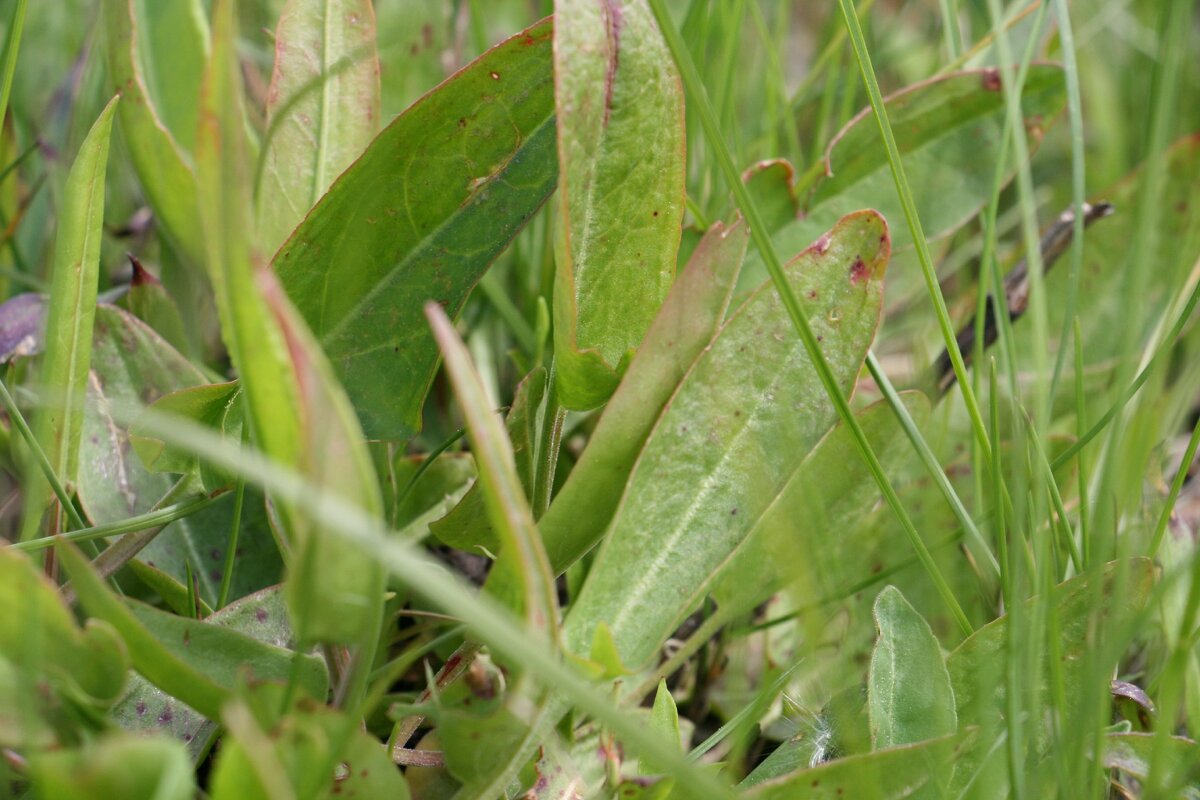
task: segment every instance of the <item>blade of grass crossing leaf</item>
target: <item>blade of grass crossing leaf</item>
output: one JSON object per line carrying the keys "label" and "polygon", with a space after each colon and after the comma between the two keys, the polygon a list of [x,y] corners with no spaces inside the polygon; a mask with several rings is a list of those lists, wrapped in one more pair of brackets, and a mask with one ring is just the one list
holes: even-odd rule
{"label": "blade of grass crossing leaf", "polygon": [[166,525],[177,520],[190,516],[219,501],[221,496],[201,497],[174,504],[112,524],[91,527],[83,526],[54,538],[45,537],[25,542],[16,543],[10,546],[16,550],[35,551],[52,547],[55,541],[62,540],[73,542],[89,541]]}
{"label": "blade of grass crossing leaf", "polygon": [[997,578],[1000,574],[999,566],[989,546],[952,486],[944,470],[938,462],[936,456],[924,439],[900,397],[873,352],[868,352],[866,362],[869,371],[885,398],[894,410],[906,434],[920,458],[929,476],[938,487],[964,530],[985,556],[985,561]]}
{"label": "blade of grass crossing leaf", "polygon": [[[100,250],[104,211],[105,181],[112,122],[118,98],[111,99],[85,139],[67,177],[60,214],[46,326],[47,336],[38,379],[42,402],[34,421],[34,430],[56,475],[67,486],[73,484],[76,472],[91,353],[92,328],[98,291]],[[27,498],[21,540],[29,540],[37,533],[45,499],[46,484],[36,479]]]}
{"label": "blade of grass crossing leaf", "polygon": [[359,507],[250,448],[234,452],[220,437],[199,425],[148,409],[139,419],[147,431],[233,474],[239,474],[281,500],[303,510],[341,539],[369,550],[379,563],[411,589],[453,617],[463,620],[471,631],[498,653],[560,690],[575,705],[613,730],[623,743],[633,751],[653,757],[676,778],[680,786],[697,798],[733,798],[730,789],[705,771],[697,770],[645,729],[640,722],[613,703],[610,693],[597,691],[539,637],[529,633],[518,617],[441,567],[420,549],[390,535],[384,524]]}
{"label": "blade of grass crossing leaf", "polygon": [[966,369],[956,340],[955,333],[937,278],[928,247],[891,127],[858,17],[850,0],[838,0],[874,113],[880,128],[892,173],[915,247],[930,298],[933,304],[940,331],[951,360],[975,434],[986,454],[990,452],[990,445],[976,398],[966,379]]}
{"label": "blade of grass crossing leaf", "polygon": [[[860,452],[889,505],[894,511],[932,582],[963,632],[969,634],[972,628],[952,590],[937,566],[886,476],[834,378],[815,337],[784,274],[782,263],[771,242],[765,225],[734,164],[723,139],[713,110],[690,55],[675,28],[662,0],[649,0],[665,39],[679,67],[686,88],[698,110],[706,138],[750,228],[750,232],[771,276],[772,281],[840,418],[852,433]],[[949,344],[954,345],[954,330],[949,330]]]}
{"label": "blade of grass crossing leaf", "polygon": [[[0,399],[11,422],[16,428],[37,462],[38,466],[68,517],[74,529],[79,530],[87,527],[79,515],[69,494],[63,485],[48,458],[45,451],[34,434],[4,382],[0,379]],[[49,546],[48,542],[36,547],[37,539],[16,543],[16,547],[27,546],[31,549],[41,549]]]}

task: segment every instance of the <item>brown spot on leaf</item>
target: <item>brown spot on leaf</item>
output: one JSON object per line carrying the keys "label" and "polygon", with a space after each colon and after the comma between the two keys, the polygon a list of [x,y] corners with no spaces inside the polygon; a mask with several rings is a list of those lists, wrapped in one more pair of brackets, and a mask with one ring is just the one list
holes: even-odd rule
{"label": "brown spot on leaf", "polygon": [[850,269],[849,274],[851,283],[857,285],[866,281],[869,276],[869,270],[866,264],[861,257],[857,257]]}
{"label": "brown spot on leaf", "polygon": [[995,68],[989,68],[984,70],[981,76],[981,82],[983,89],[993,92],[999,92],[1002,88],[1002,83],[999,71]]}

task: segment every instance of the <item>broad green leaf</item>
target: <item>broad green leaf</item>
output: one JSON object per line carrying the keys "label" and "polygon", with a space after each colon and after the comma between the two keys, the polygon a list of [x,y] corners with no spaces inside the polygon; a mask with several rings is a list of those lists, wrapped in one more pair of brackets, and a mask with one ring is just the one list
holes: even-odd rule
{"label": "broad green leaf", "polygon": [[166,737],[149,737],[110,733],[77,749],[35,753],[29,760],[29,770],[35,796],[60,800],[92,800],[96,798],[121,798],[125,800],[190,800],[197,794],[192,765],[180,744]]}
{"label": "broad green leaf", "polygon": [[[185,745],[193,761],[198,762],[206,752],[217,729],[217,723],[206,718],[186,704],[163,691],[135,673],[130,678],[127,691],[111,712],[112,717],[123,729],[135,731],[159,731],[170,734]],[[206,617],[203,624],[232,630],[272,647],[293,650],[297,645],[284,601],[282,586],[273,586],[245,597]],[[324,695],[315,681],[310,688],[316,698]],[[309,656],[304,656],[306,669],[311,670],[314,665]]]}
{"label": "broad green leaf", "polygon": [[[879,492],[867,471],[848,429],[840,423],[817,444],[779,491],[732,559],[722,566],[711,591],[723,615],[729,618],[748,612],[787,585],[800,584],[806,588],[805,596],[824,598],[845,590],[871,572],[878,548],[863,537],[878,539],[878,529],[860,525],[874,507]],[[882,400],[858,412],[856,416],[872,448],[888,473],[896,470],[911,457],[911,448],[901,431],[893,410]],[[929,405],[923,393],[905,392],[902,396],[911,415],[920,423],[928,414]]]}
{"label": "broad green leaf", "polygon": [[[680,733],[679,714],[673,697],[664,680],[660,680],[651,711],[649,726],[651,731],[671,743],[670,746],[682,745]],[[644,774],[662,774],[665,770],[659,765],[655,764],[653,760],[642,759],[639,763],[639,771]]]}
{"label": "broad green leaf", "polygon": [[375,15],[370,0],[291,0],[285,5],[275,35],[275,60],[267,106],[267,128],[273,132],[263,153],[262,183],[256,187],[259,241],[266,252],[274,252],[321,197],[335,178],[363,152],[380,127],[379,63],[375,48]]}
{"label": "broad green leaf", "polygon": [[446,453],[439,456],[418,475],[426,456],[410,456],[400,452],[392,467],[396,488],[391,517],[394,529],[404,531],[404,535],[412,541],[419,541],[428,536],[435,522],[446,516],[475,485],[476,474],[474,459],[467,453]]}
{"label": "broad green leaf", "polygon": [[[141,451],[137,438],[127,431],[123,420],[139,407],[203,393],[205,376],[139,320],[117,307],[102,305],[97,306],[77,494],[85,513],[93,524],[111,524],[151,510],[176,482],[177,477],[148,471],[133,451]],[[232,494],[196,514],[170,524],[137,557],[179,582],[185,582],[190,562],[202,598],[211,605],[217,601],[227,541],[232,521]],[[231,590],[235,598],[278,582],[281,567],[277,548],[262,509],[261,494],[251,491],[245,504]],[[186,473],[195,468],[191,456],[169,465],[173,472]],[[204,489],[211,492],[229,485],[227,477],[215,481],[204,468],[199,474],[211,477]]]}
{"label": "broad green leaf", "polygon": [[600,405],[611,396],[628,362],[667,295],[674,274],[684,208],[685,148],[682,83],[646,0],[618,0],[601,4],[588,0],[557,0],[554,42],[560,183],[554,295],[554,332],[560,396],[566,408],[585,409]]}
{"label": "broad green leaf", "polygon": [[[622,661],[636,668],[645,663],[709,588],[720,566],[734,555],[782,485],[835,422],[834,411],[775,291],[765,283],[734,313],[688,371],[645,443],[602,547],[563,628],[570,652],[586,653],[598,622],[609,623]],[[842,390],[851,391],[879,319],[883,274],[890,251],[886,222],[875,212],[865,211],[846,216],[833,230],[786,265],[786,273]]]}
{"label": "broad green leaf", "polygon": [[[512,448],[499,418],[492,411],[484,389],[464,344],[439,306],[432,303],[425,308],[436,340],[443,353],[446,370],[462,410],[489,517],[502,549],[510,556],[492,569],[509,569],[510,585],[517,589],[517,596],[501,598],[522,613],[528,627],[528,634],[555,643],[559,627],[556,583],[518,476]],[[472,758],[473,766],[454,773],[476,797],[492,797],[505,790],[532,755],[532,750],[565,710],[549,693],[525,676],[510,689],[503,708],[490,716],[473,718],[476,725],[498,725],[497,738],[491,748],[480,748],[476,742],[472,749],[490,753]],[[451,735],[443,730],[443,741],[448,750],[451,745]]]}
{"label": "broad green leaf", "polygon": [[408,438],[420,428],[422,405],[438,364],[438,350],[421,314],[421,306],[432,299],[456,316],[479,277],[547,197],[555,185],[553,84],[550,52],[551,26],[547,20],[495,47],[416,103],[383,131],[356,162],[343,173],[275,257],[274,265],[288,294],[320,342],[355,407],[367,436],[388,439]]}
{"label": "broad green leaf", "polygon": [[681,272],[612,399],[608,403],[588,445],[539,524],[551,564],[556,574],[564,571],[599,541],[613,516],[635,462],[663,408],[706,345],[710,342],[723,322],[748,242],[748,228],[739,222],[727,228],[717,223],[704,237],[685,269]]}
{"label": "broad green leaf", "polygon": [[[1026,601],[1026,614],[1031,613],[1035,603],[1052,603],[1057,616],[1064,685],[1069,688],[1079,686],[1089,655],[1097,651],[1096,631],[1121,631],[1146,603],[1153,582],[1154,568],[1150,559],[1136,558],[1123,562],[1110,562],[1100,571],[1076,577],[1055,587],[1049,598],[1036,597]],[[1004,664],[1008,617],[1004,616],[979,629],[951,652],[946,661],[956,701],[960,720],[971,723],[996,716],[1003,709],[1005,689],[998,666]],[[1025,680],[1044,688],[1048,681],[1044,664],[1039,675],[1026,675]],[[1118,585],[1117,577],[1125,579]],[[1096,606],[1097,598],[1104,600]]]}
{"label": "broad green leaf", "polygon": [[926,622],[894,586],[887,586],[877,597],[874,610],[878,636],[871,662],[868,683],[868,702],[873,748],[877,750],[899,745],[909,744],[953,733],[957,726],[954,695],[939,643]]}
{"label": "broad green leaf", "polygon": [[[252,439],[268,456],[305,476],[313,485],[332,492],[375,516],[383,511],[378,485],[358,424],[319,347],[286,299],[273,274],[266,270],[251,247],[246,148],[232,2],[219,0],[214,10],[214,47],[206,82],[205,107],[197,154],[201,193],[201,210],[209,252],[208,262],[222,319],[222,331],[242,379]],[[377,563],[353,544],[334,538],[307,515],[285,503],[279,507],[289,571],[287,590],[291,614],[302,641],[358,642],[374,646],[382,599],[382,573]]]}
{"label": "broad green leaf", "polygon": [[741,795],[749,800],[793,800],[799,796],[810,800],[844,800],[849,797],[864,800],[898,800],[906,798],[949,771],[964,745],[964,738],[956,733],[942,738],[839,759],[756,784]]}
{"label": "broad green leaf", "polygon": [[[1164,796],[1200,800],[1200,776],[1197,772],[1197,766],[1200,762],[1200,748],[1194,740],[1173,736],[1164,743],[1164,758],[1161,766],[1167,776],[1158,776],[1158,785],[1166,788],[1168,792]],[[1107,769],[1116,769],[1144,783],[1149,777],[1156,737],[1152,734],[1142,733],[1108,733],[1104,740],[1103,766]]]}
{"label": "broad green leaf", "polygon": [[[545,368],[537,367],[518,384],[505,424],[511,442],[518,478],[526,498],[531,498],[536,469],[535,452],[538,442],[537,426],[539,409],[544,399],[547,387],[547,376]],[[462,550],[478,552],[478,547],[494,554],[500,552],[500,541],[490,522],[481,484],[476,483],[450,513],[430,526],[431,532],[443,543]]]}
{"label": "broad green leaf", "polygon": [[[1005,99],[996,69],[989,69],[950,74],[907,87],[886,98],[886,107],[926,236],[933,239],[950,233],[975,216],[991,196],[995,162],[1005,125]],[[911,238],[906,226],[879,129],[869,109],[865,109],[834,138],[825,155],[826,174],[813,185],[800,188],[809,192],[804,202],[805,216],[782,227],[772,237],[777,249],[790,253],[808,244],[842,214],[863,207],[875,208],[892,223],[896,248],[911,246]],[[1047,63],[1030,66],[1021,101],[1027,127],[1034,143],[1065,107],[1066,93],[1062,68]],[[747,277],[763,275],[761,259],[753,258],[747,268]],[[1010,164],[1004,182],[1014,174]]]}
{"label": "broad green leaf", "polygon": [[[146,38],[143,26],[153,27],[155,19],[170,18],[176,24],[193,12],[194,0],[177,0],[171,3],[161,3],[150,0],[104,0],[103,17],[110,87],[123,95],[119,113],[121,130],[148,201],[167,237],[192,265],[203,264],[204,243],[198,223],[195,179],[187,152],[178,140],[191,141],[196,134],[169,127],[155,101],[162,98],[164,86],[157,79],[170,80],[155,60],[142,56]],[[174,40],[166,54],[175,48],[180,53],[206,53],[209,47],[203,26],[173,26],[177,35],[186,35],[189,41]],[[198,92],[184,78],[166,94],[174,94],[180,101],[171,103],[173,122],[180,123],[185,117],[189,96],[195,105]],[[151,62],[158,95],[151,96],[145,71],[147,61]],[[202,302],[203,295],[187,295],[194,302]]]}
{"label": "broad green leaf", "polygon": [[[34,431],[58,478],[67,486],[75,482],[92,345],[92,330],[98,291],[100,249],[104,215],[106,171],[113,116],[118,103],[115,97],[104,109],[81,146],[66,180],[59,218],[47,314],[45,347],[39,369],[38,384],[42,401],[35,418]],[[31,469],[22,538],[29,538],[39,526],[48,487],[46,481]]]}
{"label": "broad green leaf", "polygon": [[36,744],[51,745],[60,737],[55,734],[56,723],[68,722],[65,731],[77,730],[79,718],[116,703],[123,689],[130,658],[119,636],[104,622],[92,621],[81,631],[58,591],[23,554],[0,547],[0,604],[9,611],[0,618],[0,668],[0,738],[7,747],[23,747]]}

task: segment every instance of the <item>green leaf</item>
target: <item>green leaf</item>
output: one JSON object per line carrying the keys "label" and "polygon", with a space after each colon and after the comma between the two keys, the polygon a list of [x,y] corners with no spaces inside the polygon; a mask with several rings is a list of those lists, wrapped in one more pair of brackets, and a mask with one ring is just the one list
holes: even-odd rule
{"label": "green leaf", "polygon": [[762,217],[772,235],[785,225],[794,221],[800,216],[800,201],[796,193],[794,168],[791,163],[784,159],[772,159],[757,163],[743,173],[742,178],[755,202]]}
{"label": "green leaf", "polygon": [[190,800],[195,796],[196,788],[192,765],[180,744],[166,737],[148,737],[123,734],[109,734],[80,748],[36,753],[29,760],[29,772],[36,796],[64,800],[90,800],[103,797],[130,800]]}
{"label": "green leaf", "polygon": [[175,0],[165,3],[154,0],[131,0],[130,12],[133,25],[130,34],[136,66],[135,70],[144,85],[149,107],[160,116],[163,126],[184,153],[190,153],[194,148],[199,116],[201,80],[210,49],[209,32],[204,4],[199,0]]}
{"label": "green leaf", "polygon": [[[509,557],[492,568],[509,570],[509,586],[516,587],[517,596],[501,598],[522,614],[527,624],[527,636],[540,638],[549,643],[557,642],[559,614],[555,581],[514,463],[514,456],[503,426],[493,411],[467,350],[438,304],[430,303],[425,308],[436,340],[443,353],[446,369],[464,416],[489,517],[503,550]],[[549,691],[523,676],[508,693],[504,707],[496,714],[475,720],[477,724],[498,724],[501,736],[492,747],[479,748],[476,741],[473,749],[491,751],[470,769],[454,773],[478,797],[491,797],[503,791],[532,757],[532,750],[566,709]],[[443,730],[443,741],[448,750],[451,745],[451,735]]]}
{"label": "green leaf", "polygon": [[[536,468],[535,451],[538,443],[537,426],[539,409],[543,402],[547,388],[547,375],[544,367],[537,367],[518,384],[505,424],[511,443],[518,478],[526,499],[531,497]],[[450,513],[430,526],[431,532],[443,543],[459,549],[476,552],[480,547],[493,554],[500,553],[501,543],[489,520],[482,487],[477,481]]]}
{"label": "green leaf", "polygon": [[370,0],[291,0],[285,5],[275,35],[275,61],[267,103],[267,127],[272,133],[262,154],[263,177],[256,189],[260,244],[269,252],[274,252],[321,197],[336,177],[361,154],[380,128],[379,62],[375,51],[375,16]]}
{"label": "green leaf", "polygon": [[[597,622],[608,621],[623,662],[642,666],[705,594],[720,566],[734,555],[782,485],[834,423],[836,415],[775,291],[765,284],[733,314],[710,345],[698,357],[661,414],[638,459],[606,539],[563,628],[571,652],[586,653]],[[865,211],[845,217],[831,232],[787,265],[787,276],[844,392],[852,388],[879,319],[883,274],[890,248],[886,224],[876,212]]]}
{"label": "green leaf", "polygon": [[674,274],[684,208],[685,148],[682,83],[648,6],[643,0],[596,3],[589,0],[557,0],[554,42],[560,180],[554,311],[555,351],[561,400],[567,408],[586,409],[600,405],[611,396],[626,366],[666,296]]}
{"label": "green leaf", "polygon": [[[158,445],[150,463],[181,474],[195,470],[194,457],[165,451],[160,440],[142,441],[121,422],[134,410],[148,403],[176,408],[180,401],[209,396],[205,376],[140,321],[117,307],[100,305],[96,311],[92,360],[84,425],[78,491],[81,504],[92,524],[112,524],[151,510],[176,482],[176,477],[149,472],[130,449],[142,454]],[[186,582],[187,564],[191,564],[203,601],[216,604],[225,550],[232,521],[232,495],[201,511],[169,525],[137,557],[179,582]],[[260,494],[252,491],[244,508],[232,590],[234,598],[278,582],[282,564],[264,513]],[[206,491],[213,492],[230,484],[227,476],[214,476],[211,470],[199,469]],[[146,569],[136,568],[141,576],[153,579]],[[240,438],[240,429],[233,434],[234,447]],[[228,384],[216,388],[229,393]]]}
{"label": "green leaf", "polygon": [[[228,382],[219,384],[205,384],[170,392],[151,404],[154,413],[173,416],[199,423],[220,432],[232,445],[241,441],[243,427],[243,410],[240,396],[241,382]],[[129,431],[129,439],[133,449],[145,466],[151,471],[181,474],[197,474],[205,491],[210,493],[230,485],[234,478],[203,463],[188,451],[170,447],[161,439],[142,430],[136,419]]]}
{"label": "green leaf", "polygon": [[[672,746],[682,746],[678,711],[673,697],[664,680],[660,680],[651,711],[649,726],[651,731]],[[666,770],[652,760],[643,759],[639,763],[639,771],[643,774],[663,774]]]}
{"label": "green leaf", "polygon": [[216,718],[222,704],[228,695],[228,688],[219,685],[162,644],[106,586],[87,561],[73,545],[62,542],[55,551],[72,580],[72,588],[89,614],[112,625],[126,644],[135,668],[144,676],[169,694],[176,696],[206,716]]}
{"label": "green leaf", "polygon": [[[98,289],[100,248],[104,215],[105,179],[113,116],[118,103],[115,97],[100,115],[79,150],[64,186],[47,313],[45,347],[38,378],[42,401],[34,422],[34,431],[58,478],[66,484],[75,482],[92,346],[92,333]],[[40,476],[31,473],[23,538],[29,538],[39,524],[48,485]]]}
{"label": "green leaf", "polygon": [[[3,665],[0,687],[4,724],[0,725],[0,738],[5,746],[23,747],[35,744],[51,744],[59,737],[52,731],[62,714],[61,704],[87,712],[107,708],[118,700],[124,687],[130,657],[119,636],[105,623],[92,621],[81,632],[58,591],[24,555],[7,548],[0,548],[0,604],[9,612],[0,617],[0,661]],[[78,717],[65,727],[67,731],[78,730]]]}
{"label": "green leaf", "polygon": [[[161,690],[135,673],[130,678],[127,691],[111,712],[113,719],[124,729],[134,731],[160,731],[168,733],[185,745],[193,761],[198,762],[203,756],[217,730],[217,723],[208,719],[183,702]],[[245,597],[206,617],[203,624],[234,631],[271,647],[294,650],[297,645],[284,600],[282,586],[273,586]],[[328,684],[325,676],[320,685],[315,681],[309,685],[314,697],[323,697],[322,685]],[[302,656],[306,670],[311,671],[315,663],[310,656]]]}
{"label": "green leaf", "polygon": [[[845,591],[872,571],[879,538],[879,529],[860,525],[875,506],[879,491],[867,471],[848,429],[839,423],[813,449],[782,487],[731,560],[722,566],[711,591],[726,619],[748,612],[787,585],[803,583],[814,598],[833,596]],[[911,449],[890,406],[882,400],[855,414],[870,444],[887,472],[894,471],[911,458]],[[918,423],[928,415],[929,405],[923,393],[905,392],[901,397]],[[829,537],[828,531],[839,531],[839,536]]]}
{"label": "green leaf", "polygon": [[351,399],[368,436],[401,440],[421,428],[421,408],[437,367],[438,351],[419,310],[431,299],[455,316],[483,272],[544,201],[555,185],[553,84],[550,49],[551,27],[546,20],[498,45],[416,103],[381,133],[363,155],[338,179],[275,257],[274,265],[287,292],[319,340]]}
{"label": "green leaf", "polygon": [[[1154,577],[1154,566],[1148,558],[1109,562],[1100,571],[1078,576],[1055,587],[1050,597],[1035,597],[1025,602],[1025,615],[1032,614],[1037,604],[1052,604],[1058,619],[1059,642],[1057,646],[1062,658],[1063,683],[1067,688],[1080,686],[1087,669],[1089,657],[1098,652],[1097,631],[1122,631],[1147,602]],[[971,724],[996,717],[1004,707],[1005,684],[999,669],[1005,659],[1008,617],[1003,616],[978,630],[951,652],[946,661],[956,701],[960,720]],[[1048,683],[1047,665],[1043,664],[1037,675],[1026,675],[1025,680],[1045,691]]]}
{"label": "green leaf", "polygon": [[[954,73],[909,86],[886,98],[886,107],[925,232],[931,240],[952,232],[976,215],[993,193],[994,163],[1005,126],[1005,101],[995,69]],[[778,250],[791,253],[809,243],[841,215],[862,207],[875,208],[893,224],[905,219],[894,185],[881,134],[869,108],[864,110],[833,139],[825,155],[826,173],[814,185],[806,186],[805,216],[783,226],[772,238]],[[1062,68],[1052,64],[1035,64],[1030,67],[1021,103],[1033,144],[1065,107],[1066,93]],[[913,245],[905,225],[894,227],[896,249]],[[747,276],[761,277],[764,269],[756,257],[747,266]],[[1014,170],[1010,164],[1003,180],[1010,180]]]}
{"label": "green leaf", "polygon": [[[250,244],[248,171],[232,2],[220,0],[214,10],[214,48],[204,94],[206,105],[197,154],[201,192],[201,210],[209,251],[208,261],[222,319],[222,331],[242,379],[253,442],[271,458],[298,471],[316,487],[330,491],[375,517],[383,512],[378,483],[359,426],[318,345],[287,300],[273,274],[263,268]],[[356,642],[373,648],[381,611],[383,579],[378,563],[352,544],[330,536],[326,530],[290,504],[278,506],[287,551],[289,608],[302,641]]]}
{"label": "green leaf", "polygon": [[709,344],[723,322],[749,239],[747,226],[740,222],[726,228],[719,223],[710,229],[679,276],[592,435],[587,447],[538,525],[555,574],[564,571],[598,542],[612,519],[633,466],[663,408],[705,346]]}
{"label": "green leaf", "polygon": [[179,308],[160,280],[140,264],[135,258],[131,257],[133,272],[125,305],[130,311],[153,329],[170,344],[182,353],[191,353],[192,342],[187,334]]}
{"label": "green leaf", "polygon": [[954,695],[939,643],[926,622],[894,586],[887,586],[876,598],[874,610],[878,636],[871,661],[868,683],[868,702],[873,748],[877,750],[936,738],[955,732],[957,725]]}
{"label": "green leaf", "polygon": [[[298,710],[269,725],[255,717],[245,701],[230,705],[223,719],[230,732],[224,739],[213,772],[211,791],[214,800],[281,800],[287,798],[389,798],[409,800],[408,788],[399,770],[389,759],[377,739],[365,732],[357,721],[323,706]],[[259,692],[259,702],[278,707],[279,701],[272,693]]]}
{"label": "green leaf", "polygon": [[741,795],[748,800],[793,800],[799,796],[809,800],[842,800],[849,798],[868,800],[899,800],[910,796],[951,767],[963,746],[963,737],[956,733],[942,738],[834,760],[813,768],[801,770],[757,784]]}
{"label": "green leaf", "polygon": [[[202,24],[180,25],[181,21],[196,20],[194,0],[160,3],[153,0],[104,0],[104,26],[110,87],[123,95],[119,113],[121,130],[148,201],[169,240],[192,265],[203,263],[204,246],[198,222],[195,179],[186,149],[179,143],[193,141],[196,131],[167,126],[167,113],[176,127],[187,118],[189,102],[198,109],[199,72],[190,66],[185,74],[173,76],[169,92],[157,79],[171,74],[170,68],[142,54],[145,47],[155,47],[155,38],[142,28],[153,29],[156,22],[165,24],[175,37],[164,50],[155,50],[154,55],[171,57],[176,69],[185,60],[208,51],[207,33]],[[179,98],[161,112],[155,101],[169,102],[164,95]],[[148,72],[152,74],[157,94],[150,94]],[[195,302],[201,302],[202,295],[188,295]],[[170,54],[180,53],[178,62]]]}

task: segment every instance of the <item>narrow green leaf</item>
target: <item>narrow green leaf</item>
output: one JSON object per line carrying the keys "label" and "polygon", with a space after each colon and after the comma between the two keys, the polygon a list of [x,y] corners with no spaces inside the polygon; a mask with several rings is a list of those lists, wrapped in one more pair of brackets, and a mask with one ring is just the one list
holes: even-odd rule
{"label": "narrow green leaf", "polygon": [[[603,545],[563,629],[569,649],[579,655],[588,651],[596,624],[608,622],[622,660],[635,668],[644,664],[708,589],[719,567],[737,551],[782,484],[835,422],[835,412],[777,294],[765,283],[729,320],[688,371],[646,441]],[[872,210],[846,216],[834,229],[787,265],[787,276],[843,392],[852,389],[879,320],[883,274],[890,251],[886,222]]]}
{"label": "narrow green leaf", "polygon": [[336,177],[361,154],[380,128],[379,62],[375,50],[375,14],[370,0],[289,0],[283,9],[275,36],[275,60],[267,104],[267,128],[272,134],[261,157],[264,162],[262,184],[256,187],[259,241],[266,252],[274,252],[321,197]]}
{"label": "narrow green leaf", "polygon": [[539,524],[554,573],[561,573],[597,543],[612,519],[636,459],[662,409],[705,346],[710,342],[723,323],[750,236],[745,225],[739,222],[727,228],[717,223],[705,236],[674,285],[592,435],[588,445]]}
{"label": "narrow green leaf", "polygon": [[[510,439],[518,477],[525,497],[532,497],[535,472],[535,452],[538,442],[537,429],[538,411],[545,397],[547,386],[547,374],[545,368],[537,367],[518,384],[511,408],[506,418],[505,425]],[[482,485],[476,482],[451,512],[430,526],[432,533],[443,543],[463,550],[477,552],[480,547],[493,554],[501,552],[501,542],[490,522]]]}
{"label": "narrow green leaf", "polygon": [[[67,178],[60,215],[47,314],[45,347],[38,378],[42,402],[34,421],[34,431],[59,479],[70,486],[76,476],[92,343],[93,322],[98,291],[100,249],[104,214],[105,178],[113,116],[118,103],[115,97],[104,109],[81,146]],[[46,494],[46,483],[31,471],[31,490],[26,499],[26,519],[21,538],[31,539],[39,523]]]}
{"label": "narrow green leaf", "polygon": [[436,340],[443,353],[447,371],[466,420],[466,427],[478,468],[478,481],[481,486],[492,526],[504,551],[513,555],[503,563],[513,570],[520,597],[513,598],[535,630],[544,631],[552,642],[556,636],[558,627],[557,593],[549,563],[518,475],[511,444],[499,420],[491,409],[484,389],[464,344],[439,306],[431,303],[425,307]]}
{"label": "narrow green leaf", "polygon": [[748,800],[793,800],[799,796],[810,800],[843,800],[847,798],[861,798],[865,800],[899,800],[910,796],[936,778],[939,772],[948,770],[963,747],[963,736],[953,734],[941,738],[840,759],[757,784],[741,795]]}
{"label": "narrow green leaf", "polygon": [[561,398],[567,408],[584,409],[598,406],[611,396],[626,366],[666,296],[674,274],[684,208],[685,148],[682,84],[645,0],[598,3],[587,0],[557,0],[554,42],[560,186],[554,298],[555,343]]}
{"label": "narrow green leaf", "polygon": [[157,277],[143,267],[139,261],[131,256],[130,260],[133,267],[133,274],[125,304],[130,311],[152,328],[169,343],[182,353],[191,354],[192,342],[185,328],[182,315],[176,302]]}
{"label": "narrow green leaf", "polygon": [[953,733],[957,726],[954,695],[939,643],[926,622],[894,586],[887,586],[876,598],[874,613],[878,636],[871,661],[868,683],[868,702],[873,749],[877,750],[932,739]]}
{"label": "narrow green leaf", "polygon": [[342,175],[275,256],[274,265],[292,301],[317,336],[353,402],[366,433],[373,438],[408,438],[420,428],[422,404],[437,367],[438,350],[419,311],[424,301],[437,300],[453,317],[490,263],[545,200],[555,185],[553,82],[550,51],[551,25],[546,20],[496,46],[419,101],[393,122]]}
{"label": "narrow green leaf", "polygon": [[[206,80],[205,103],[197,153],[202,215],[208,246],[208,261],[222,319],[222,332],[242,379],[253,441],[269,456],[298,470],[318,486],[326,487],[373,516],[383,512],[378,484],[357,422],[320,349],[252,247],[246,146],[232,1],[219,0],[214,12],[214,48]],[[290,611],[303,641],[368,642],[374,646],[382,599],[382,574],[377,564],[355,547],[331,540],[310,518],[286,504],[280,508],[289,574],[287,585]]]}

